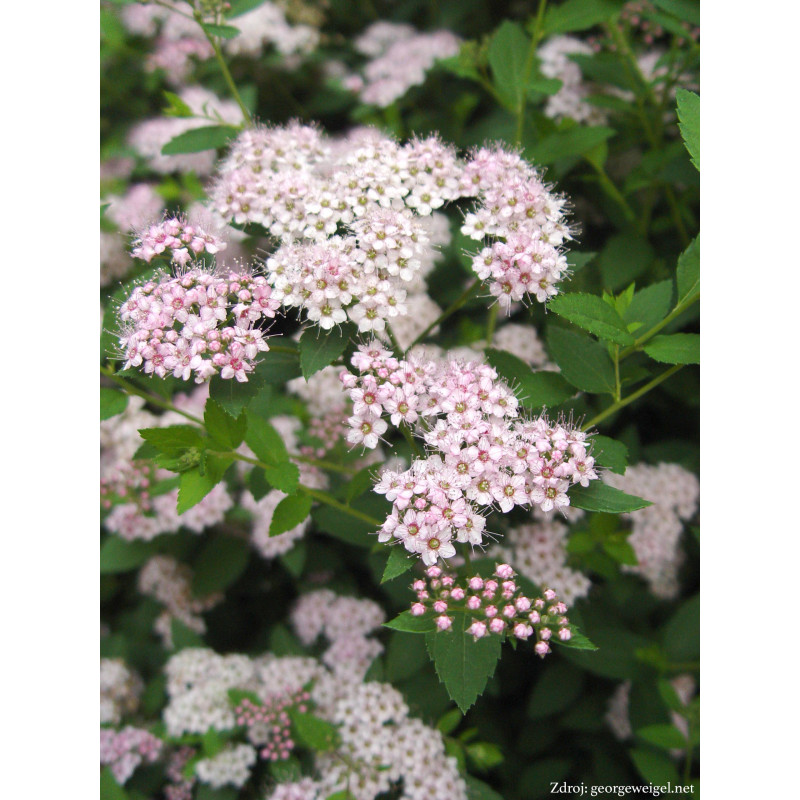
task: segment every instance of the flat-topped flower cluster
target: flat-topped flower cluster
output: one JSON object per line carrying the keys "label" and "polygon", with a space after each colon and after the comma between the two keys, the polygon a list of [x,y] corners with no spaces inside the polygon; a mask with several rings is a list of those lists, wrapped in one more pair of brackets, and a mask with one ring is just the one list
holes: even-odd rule
{"label": "flat-topped flower cluster", "polygon": [[544,416],[528,419],[520,416],[515,394],[491,366],[474,362],[397,359],[377,342],[361,345],[351,359],[359,374],[343,372],[341,378],[353,401],[354,414],[349,420],[348,442],[374,448],[388,425],[381,415],[388,414],[394,425],[422,426],[430,455],[414,461],[407,471],[385,470],[373,490],[386,496],[395,506],[379,532],[379,542],[399,541],[410,552],[419,554],[427,565],[455,555],[455,541],[482,547],[486,533],[484,516],[494,505],[506,513],[516,506],[536,507],[545,512],[569,506],[568,487],[578,483],[585,486],[598,477],[586,433],[564,421],[553,424]]}
{"label": "flat-topped flower cluster", "polygon": [[195,268],[175,277],[163,276],[136,288],[119,310],[119,317],[124,327],[119,341],[126,358],[125,368],[136,367],[162,378],[170,374],[186,381],[193,373],[198,384],[207,381],[216,373],[225,379],[235,378],[241,382],[246,381],[260,352],[266,352],[269,348],[261,330],[255,325],[263,318],[274,318],[279,305],[265,277],[232,270],[218,273]]}
{"label": "flat-topped flower cluster", "polygon": [[184,267],[204,253],[213,255],[226,248],[226,244],[221,238],[197,225],[189,224],[185,218],[180,216],[169,216],[157,223],[148,226],[139,232],[133,243],[132,256],[149,263],[158,256],[168,258],[173,264]]}

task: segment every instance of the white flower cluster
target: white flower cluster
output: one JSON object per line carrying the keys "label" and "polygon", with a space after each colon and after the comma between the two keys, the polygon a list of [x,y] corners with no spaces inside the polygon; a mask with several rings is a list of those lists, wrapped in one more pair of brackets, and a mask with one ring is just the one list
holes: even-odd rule
{"label": "white flower cluster", "polygon": [[312,127],[294,123],[278,128],[259,127],[242,132],[221,168],[220,177],[212,191],[212,202],[223,218],[237,224],[258,223],[283,243],[267,260],[268,279],[285,306],[304,309],[308,318],[326,330],[349,319],[358,324],[360,331],[383,331],[387,322],[408,314],[407,297],[423,290],[422,276],[432,267],[436,251],[433,243],[448,241],[449,233],[443,219],[427,220],[433,210],[458,197],[462,167],[453,148],[433,136],[401,144],[372,130],[359,131],[344,140],[332,141]]}
{"label": "white flower cluster", "polygon": [[699,482],[696,476],[679,465],[664,463],[655,466],[641,464],[629,467],[623,476],[608,472],[604,476],[605,482],[616,488],[651,501],[653,505],[626,515],[631,521],[633,530],[628,540],[637,557],[638,565],[624,567],[625,570],[642,576],[649,584],[654,596],[664,599],[673,599],[679,591],[678,574],[684,555],[679,546],[684,521],[689,520],[697,510],[699,498]]}
{"label": "white flower cluster", "polygon": [[493,347],[510,353],[516,356],[536,370],[558,371],[559,367],[550,361],[543,343],[537,334],[536,329],[529,325],[508,323],[499,327],[493,337]]}
{"label": "white flower cluster", "polygon": [[523,525],[510,529],[503,540],[503,546],[493,549],[491,555],[495,558],[511,562],[518,571],[538,586],[552,588],[565,603],[572,605],[576,599],[587,595],[592,584],[586,575],[567,566],[566,539],[568,528],[562,523],[554,519]]}
{"label": "white flower cluster", "polygon": [[140,695],[143,689],[143,682],[136,672],[129,667],[120,659],[100,658],[100,724],[110,723],[115,725],[119,724],[125,715],[133,712],[137,709]]}
{"label": "white flower cluster", "polygon": [[344,78],[344,85],[353,91],[358,92],[363,103],[385,108],[401,97],[413,86],[423,84],[427,73],[438,59],[447,58],[458,53],[461,40],[450,31],[442,30],[422,33],[417,31],[410,25],[379,21],[370,26],[355,41],[355,49],[372,59],[364,66],[363,75],[353,74]]}
{"label": "white flower cluster", "polygon": [[291,622],[298,637],[305,645],[310,645],[321,635],[331,643],[321,660],[337,675],[363,678],[372,662],[383,650],[382,644],[367,636],[379,628],[385,619],[383,609],[371,600],[340,596],[329,590],[322,589],[302,595],[291,614]]}
{"label": "white flower cluster", "polygon": [[563,86],[554,94],[549,97],[544,112],[547,116],[557,120],[569,118],[581,124],[592,125],[601,125],[607,120],[604,110],[587,102],[587,98],[593,93],[592,86],[584,81],[581,70],[577,63],[568,57],[574,54],[592,56],[593,52],[592,48],[581,40],[571,36],[561,35],[549,38],[536,52],[541,64],[541,72],[548,78],[560,80]]}
{"label": "white flower cluster", "polygon": [[256,749],[251,745],[243,744],[232,746],[227,746],[215,756],[198,761],[195,766],[195,773],[200,781],[217,790],[228,783],[240,789],[248,779],[257,759]]}
{"label": "white flower cluster", "polygon": [[154,628],[161,638],[166,648],[172,648],[172,620],[177,619],[189,629],[199,634],[206,633],[206,625],[201,613],[217,605],[224,597],[219,593],[200,598],[194,597],[191,584],[192,572],[188,566],[180,563],[170,556],[158,555],[148,560],[138,574],[138,588],[141,593],[158,601],[165,609],[155,622]]}
{"label": "white flower cluster", "polygon": [[232,56],[260,56],[265,47],[272,46],[285,58],[285,66],[292,67],[297,63],[295,58],[290,57],[308,53],[316,47],[319,41],[319,31],[310,25],[302,24],[292,25],[288,22],[284,12],[276,3],[266,1],[251,10],[233,19],[232,23],[241,31],[236,37],[226,40],[223,44],[224,50]]}

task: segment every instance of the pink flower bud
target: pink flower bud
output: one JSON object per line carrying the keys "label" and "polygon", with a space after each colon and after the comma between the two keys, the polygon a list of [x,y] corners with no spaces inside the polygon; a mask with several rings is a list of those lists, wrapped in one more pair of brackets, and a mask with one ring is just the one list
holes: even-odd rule
{"label": "pink flower bud", "polygon": [[508,604],[503,608],[502,613],[505,617],[509,618],[513,618],[516,614],[516,609],[514,605]]}
{"label": "pink flower bud", "polygon": [[488,618],[492,618],[496,616],[499,610],[493,605],[489,605],[491,606],[487,606],[484,613]]}
{"label": "pink flower bud", "polygon": [[452,589],[451,594],[452,599],[458,601],[463,600],[465,596],[465,590],[461,587],[457,586]]}
{"label": "pink flower bud", "polygon": [[442,600],[438,600],[433,604],[433,608],[435,612],[440,614],[444,613],[447,609],[447,603]]}
{"label": "pink flower bud", "polygon": [[533,633],[533,629],[530,625],[526,625],[523,623],[519,623],[514,626],[513,632],[515,637],[525,640],[529,638]]}
{"label": "pink flower bud", "polygon": [[551,589],[546,589],[544,592],[544,597],[547,601],[551,601],[557,598],[556,592]]}
{"label": "pink flower bud", "polygon": [[515,601],[515,606],[519,612],[524,612],[531,608],[531,603],[530,599],[524,596],[519,596]]}
{"label": "pink flower bud", "polygon": [[434,565],[427,569],[426,574],[431,578],[437,578],[441,575],[442,571],[440,567]]}
{"label": "pink flower bud", "polygon": [[506,626],[506,622],[499,618],[493,618],[489,624],[489,630],[493,633],[499,634],[504,630]]}
{"label": "pink flower bud", "polygon": [[482,589],[484,585],[483,579],[477,575],[469,579],[469,588],[473,591],[478,591]]}
{"label": "pink flower bud", "polygon": [[543,657],[550,652],[550,649],[546,642],[541,641],[535,645],[534,649],[537,655]]}
{"label": "pink flower bud", "polygon": [[468,609],[473,610],[478,610],[481,606],[481,601],[479,597],[475,596],[470,596],[467,600],[466,605]]}
{"label": "pink flower bud", "polygon": [[508,579],[514,576],[514,571],[510,565],[505,563],[497,565],[495,572],[496,576],[502,579]]}
{"label": "pink flower bud", "polygon": [[529,620],[530,620],[532,624],[536,624],[540,622],[540,617],[539,613],[535,610],[529,614]]}
{"label": "pink flower bud", "polygon": [[558,632],[559,639],[563,641],[567,641],[571,639],[571,630],[568,628],[561,628]]}
{"label": "pink flower bud", "polygon": [[420,603],[414,603],[411,607],[411,612],[413,616],[420,616],[425,613],[425,606]]}
{"label": "pink flower bud", "polygon": [[452,618],[444,615],[436,618],[436,625],[438,630],[441,631],[449,629],[452,625]]}
{"label": "pink flower bud", "polygon": [[540,637],[543,641],[548,641],[551,637],[552,633],[549,628],[542,628],[539,633]]}
{"label": "pink flower bud", "polygon": [[465,631],[473,636],[475,640],[476,640],[485,636],[487,632],[487,628],[485,623],[481,621],[474,621],[470,627]]}

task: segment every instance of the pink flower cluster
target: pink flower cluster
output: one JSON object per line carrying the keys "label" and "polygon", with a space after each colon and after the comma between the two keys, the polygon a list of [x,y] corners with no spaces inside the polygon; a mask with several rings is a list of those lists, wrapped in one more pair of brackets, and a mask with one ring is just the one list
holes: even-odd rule
{"label": "pink flower cluster", "polygon": [[482,546],[487,507],[498,506],[504,514],[516,506],[535,506],[546,512],[569,506],[568,487],[577,483],[586,486],[597,477],[586,434],[564,421],[552,425],[544,415],[530,420],[518,417],[518,400],[491,366],[474,362],[399,360],[376,342],[359,346],[351,362],[360,375],[344,372],[341,378],[354,404],[347,441],[373,448],[388,426],[381,416],[388,412],[393,425],[424,423],[423,438],[434,454],[416,461],[404,472],[385,470],[374,490],[392,502],[395,506],[379,532],[379,542],[400,541],[409,552],[419,554],[427,565],[455,554],[454,541]]}
{"label": "pink flower cluster", "polygon": [[101,478],[100,484],[101,504],[105,510],[110,510],[113,505],[121,503],[134,503],[141,512],[149,512],[153,509],[150,489],[156,481],[157,468],[152,462],[145,460],[134,460],[129,462],[121,461],[115,470],[111,471],[106,477]]}
{"label": "pink flower cluster", "polygon": [[167,216],[163,220],[140,231],[133,243],[132,256],[149,263],[155,258],[160,256],[169,259],[172,264],[184,267],[204,253],[214,254],[226,248],[226,243],[217,236],[196,225],[189,224],[186,219],[180,216]]}
{"label": "pink flower cluster", "polygon": [[188,779],[184,774],[184,769],[187,764],[196,754],[196,749],[188,746],[182,746],[170,755],[165,773],[168,782],[164,787],[164,794],[165,800],[193,800],[193,788],[198,779],[193,775]]}
{"label": "pink flower cluster", "polygon": [[530,598],[514,582],[515,572],[509,564],[498,564],[493,577],[485,580],[478,574],[461,582],[451,575],[444,574],[438,566],[431,566],[426,571],[426,579],[417,579],[412,586],[418,599],[411,607],[411,614],[417,617],[434,613],[437,632],[446,631],[452,628],[454,612],[472,615],[472,624],[465,630],[477,640],[491,634],[508,635],[525,641],[535,635],[534,651],[543,658],[550,650],[549,642],[555,633],[559,641],[569,641],[571,634],[566,605],[558,600],[556,593],[551,589],[545,589],[542,597]]}
{"label": "pink flower cluster", "polygon": [[237,724],[248,728],[248,739],[262,747],[259,754],[264,760],[275,761],[288,759],[295,745],[291,737],[291,720],[287,710],[293,706],[302,713],[308,711],[309,693],[303,690],[291,694],[281,695],[271,695],[258,704],[245,697],[234,709]]}
{"label": "pink flower cluster", "polygon": [[128,780],[139,765],[145,761],[151,763],[156,761],[161,753],[162,741],[144,729],[127,726],[118,732],[108,728],[100,729],[100,764],[108,766],[119,784],[123,784]]}
{"label": "pink flower cluster", "polygon": [[217,274],[196,268],[176,277],[162,276],[159,281],[152,280],[137,288],[118,311],[123,327],[119,342],[126,358],[125,368],[136,367],[163,378],[169,374],[187,381],[194,372],[196,383],[206,382],[218,372],[223,379],[235,378],[241,382],[247,381],[258,354],[270,350],[257,325],[262,318],[274,318],[279,304],[265,278],[233,271]]}
{"label": "pink flower cluster", "polygon": [[479,207],[466,215],[461,231],[477,241],[489,236],[495,240],[473,258],[473,269],[480,279],[488,282],[489,290],[507,311],[514,302],[531,296],[543,303],[558,292],[556,284],[568,274],[568,264],[560,245],[573,237],[565,218],[566,199],[552,193],[534,168],[520,157],[518,153],[496,146],[478,149],[464,168],[462,179],[462,193],[478,195]]}

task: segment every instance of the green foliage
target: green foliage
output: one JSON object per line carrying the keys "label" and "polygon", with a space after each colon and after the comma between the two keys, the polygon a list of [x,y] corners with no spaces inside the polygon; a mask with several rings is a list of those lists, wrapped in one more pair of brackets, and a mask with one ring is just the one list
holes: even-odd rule
{"label": "green foliage", "polygon": [[548,165],[560,160],[573,157],[583,156],[588,154],[616,133],[612,128],[598,126],[576,126],[546,137],[534,143],[527,143],[525,149],[525,154],[533,163],[541,165]]}
{"label": "green foliage", "polygon": [[560,368],[562,376],[574,386],[588,392],[613,394],[615,390],[615,377],[614,366],[605,348],[584,335],[551,324],[548,329],[547,339],[551,355]]}
{"label": "green foliage", "polygon": [[237,37],[241,32],[238,28],[228,25],[223,25],[203,24],[203,29],[207,34],[228,40]]}
{"label": "green foliage", "polygon": [[675,334],[656,336],[644,345],[643,349],[650,357],[657,361],[670,364],[700,364],[700,338],[699,334],[679,333]]}
{"label": "green foliage", "polygon": [[513,388],[518,399],[528,408],[538,409],[544,406],[556,406],[566,401],[575,394],[575,389],[557,373],[548,371],[535,372],[519,358],[507,352],[491,348],[486,350],[487,361]]}
{"label": "green foliage", "polygon": [[203,471],[198,466],[181,473],[177,507],[178,514],[182,514],[200,502],[214,487],[219,481],[214,479],[212,475]]}
{"label": "green foliage", "polygon": [[698,95],[684,89],[678,89],[676,93],[677,103],[677,110],[680,130],[687,150],[695,167],[700,171],[700,99]]}
{"label": "green foliage", "polygon": [[677,770],[668,755],[656,751],[634,748],[628,752],[641,777],[647,782],[657,785],[665,785],[669,783],[679,786],[681,782]]}
{"label": "green foliage", "polygon": [[700,291],[700,239],[699,234],[680,256],[677,265],[677,283],[678,303],[686,305],[697,297]]}
{"label": "green foliage", "polygon": [[544,25],[544,30],[547,35],[585,30],[594,26],[612,19],[617,15],[623,4],[623,0],[568,0],[560,5],[550,5],[545,16]]}
{"label": "green foliage", "polygon": [[189,130],[176,136],[162,147],[162,155],[175,155],[199,152],[223,147],[238,134],[238,129],[228,125],[214,125],[195,128]]}
{"label": "green foliage", "polygon": [[645,333],[666,317],[672,308],[673,284],[672,280],[665,280],[651,285],[635,293],[629,306],[623,316],[626,323],[630,326],[636,324],[636,333]]}
{"label": "green foliage", "polygon": [[269,536],[276,536],[292,529],[308,518],[313,500],[307,495],[300,494],[288,496],[281,500],[275,510],[270,525]]}
{"label": "green foliage", "polygon": [[681,749],[687,747],[687,741],[684,735],[676,728],[672,725],[666,724],[657,724],[641,728],[636,731],[636,736],[641,739],[660,748],[667,749]]}
{"label": "green foliage", "polygon": [[227,413],[238,417],[241,411],[249,406],[257,396],[266,383],[263,365],[259,365],[263,367],[250,374],[247,382],[241,382],[234,380],[224,380],[217,374],[210,380],[209,396],[224,409]]}
{"label": "green foliage", "polygon": [[153,541],[128,541],[116,535],[112,535],[105,539],[100,551],[100,574],[110,574],[130,571],[139,567],[153,555],[157,553],[157,544]]}
{"label": "green foliage", "polygon": [[247,567],[251,549],[247,541],[224,535],[218,535],[208,539],[201,549],[193,564],[192,592],[197,597],[203,597],[217,592],[221,592],[237,580]]}
{"label": "green foliage", "polygon": [[100,389],[100,419],[105,420],[123,412],[126,408],[128,403],[128,395],[117,390],[104,387]]}
{"label": "green foliage", "polygon": [[408,554],[403,547],[398,545],[390,549],[389,556],[382,576],[381,583],[384,583],[403,574],[414,566],[418,559]]}
{"label": "green foliage", "polygon": [[334,725],[310,713],[303,713],[291,708],[288,712],[292,722],[293,734],[298,742],[307,747],[319,752],[329,751],[337,747],[340,741],[338,731]]}
{"label": "green foliage", "polygon": [[101,769],[100,776],[100,792],[101,800],[128,800],[128,795],[123,787],[119,785],[109,767],[106,766]]}
{"label": "green foliage", "polygon": [[171,633],[174,651],[178,651],[187,648],[206,647],[203,639],[194,631],[189,628],[177,618],[173,618],[170,623],[171,627]]}
{"label": "green foliage", "polygon": [[253,413],[247,413],[247,423],[245,437],[245,442],[260,461],[268,465],[276,466],[290,460],[284,441],[272,425],[265,419]]}
{"label": "green foliage", "polygon": [[355,326],[351,323],[336,327],[328,331],[324,331],[313,326],[306,329],[301,336],[299,344],[299,354],[302,373],[306,380],[316,373],[336,360],[345,350],[349,342],[356,332]]}
{"label": "green foliage", "polygon": [[487,636],[476,641],[471,635],[466,634],[468,623],[466,614],[455,614],[451,629],[447,631],[426,633],[426,642],[429,653],[435,665],[437,674],[452,700],[456,702],[462,712],[466,712],[482,693],[487,682],[494,672],[501,649],[501,641],[499,636]]}
{"label": "green foliage", "polygon": [[590,439],[593,446],[592,455],[595,459],[596,463],[607,468],[611,471],[618,474],[624,474],[628,463],[628,450],[624,443],[612,439],[606,436],[597,434]]}
{"label": "green foliage", "polygon": [[494,84],[499,96],[509,109],[515,111],[521,107],[527,92],[527,82],[530,76],[528,65],[528,55],[530,47],[530,39],[519,24],[506,20],[500,25],[491,38],[488,48],[488,61],[491,66]]}
{"label": "green foliage", "polygon": [[623,346],[633,345],[634,339],[628,331],[624,321],[614,308],[595,295],[583,294],[567,294],[554,296],[548,304],[548,309],[604,340]]}
{"label": "green foliage", "polygon": [[435,624],[431,615],[418,616],[414,616],[407,610],[402,612],[391,621],[384,623],[384,627],[400,631],[411,633],[429,633],[435,631]]}
{"label": "green foliage", "polygon": [[569,490],[570,502],[572,506],[588,511],[609,513],[616,514],[634,511],[652,505],[650,501],[631,495],[607,485],[599,481],[592,481],[587,488],[579,485],[572,486]]}

